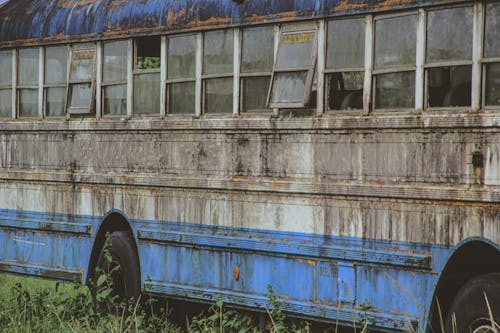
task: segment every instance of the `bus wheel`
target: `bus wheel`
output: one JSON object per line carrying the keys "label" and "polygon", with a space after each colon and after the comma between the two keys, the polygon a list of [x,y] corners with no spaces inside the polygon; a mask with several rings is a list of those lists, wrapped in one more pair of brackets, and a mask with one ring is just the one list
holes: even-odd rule
{"label": "bus wheel", "polygon": [[130,232],[124,231],[116,231],[109,234],[109,238],[101,250],[96,264],[95,279],[92,290],[98,310],[109,312],[117,309],[123,301],[131,299],[137,299],[141,293],[140,274],[139,260],[134,245],[134,241]]}
{"label": "bus wheel", "polygon": [[[453,301],[446,319],[445,328],[445,333],[460,332],[485,333],[495,332],[499,332],[500,328],[500,273],[491,273],[473,278],[466,283],[458,292]],[[490,309],[493,316],[493,323],[490,317]],[[489,309],[486,302],[485,294],[489,304]]]}

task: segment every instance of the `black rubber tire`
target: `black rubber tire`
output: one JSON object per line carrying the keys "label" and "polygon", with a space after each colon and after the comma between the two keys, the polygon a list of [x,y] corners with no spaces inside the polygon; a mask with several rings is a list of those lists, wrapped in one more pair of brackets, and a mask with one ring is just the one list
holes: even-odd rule
{"label": "black rubber tire", "polygon": [[[113,292],[122,299],[138,298],[141,293],[140,266],[139,259],[134,244],[134,240],[130,232],[124,231],[115,231],[110,234],[111,244],[110,253],[113,259],[113,262],[117,263],[120,267],[119,273],[113,276]],[[102,248],[98,258],[96,267],[106,270],[104,256],[104,250]]]}
{"label": "black rubber tire", "polygon": [[[482,325],[486,326],[491,324],[489,313],[484,294],[485,292],[496,324],[500,324],[500,273],[491,273],[472,278],[461,288],[455,297],[446,316],[445,329],[445,333],[468,333],[473,331]],[[456,323],[456,330],[454,330],[452,320],[455,313]]]}

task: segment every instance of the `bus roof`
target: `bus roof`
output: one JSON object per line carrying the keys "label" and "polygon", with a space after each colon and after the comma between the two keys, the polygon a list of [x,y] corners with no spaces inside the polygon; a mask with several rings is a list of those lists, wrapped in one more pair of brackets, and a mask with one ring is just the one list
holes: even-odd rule
{"label": "bus roof", "polygon": [[438,4],[464,2],[456,0],[8,0],[0,6],[0,46],[4,47],[104,39],[207,29],[235,26],[298,20],[393,10]]}

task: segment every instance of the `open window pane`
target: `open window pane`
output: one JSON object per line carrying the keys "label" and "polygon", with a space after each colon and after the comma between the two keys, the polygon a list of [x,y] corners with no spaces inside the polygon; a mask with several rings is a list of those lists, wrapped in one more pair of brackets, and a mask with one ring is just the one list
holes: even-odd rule
{"label": "open window pane", "polygon": [[160,73],[153,73],[151,74],[138,74],[134,76],[134,114],[160,114]]}
{"label": "open window pane", "polygon": [[365,26],[365,18],[358,18],[356,19],[345,19],[329,21],[328,26],[327,54],[326,61],[326,67],[330,69],[359,68],[364,68]]}
{"label": "open window pane", "polygon": [[105,83],[122,82],[127,80],[127,48],[128,42],[124,40],[122,41],[117,41],[104,43],[103,51],[104,55],[103,72],[103,82]]}
{"label": "open window pane", "polygon": [[10,87],[12,84],[12,53],[11,49],[6,51],[0,51],[0,86],[5,87]]}
{"label": "open window pane", "polygon": [[173,83],[168,85],[168,114],[195,114],[195,82],[184,82],[182,83]]}
{"label": "open window pane", "polygon": [[444,62],[452,60],[470,60],[472,56],[472,50],[473,12],[472,7],[460,7],[429,11],[427,15],[427,52],[426,59],[427,63],[440,62]]}
{"label": "open window pane", "polygon": [[345,72],[329,74],[327,77],[328,91],[328,108],[331,110],[340,110],[363,109],[363,96],[364,72],[359,71],[357,72]]}
{"label": "open window pane", "polygon": [[12,115],[12,90],[10,89],[1,89],[0,92],[0,117],[11,117]]}
{"label": "open window pane", "polygon": [[452,66],[450,67],[445,67],[429,68],[427,71],[427,75],[428,89],[427,87],[428,103],[428,107],[448,107],[471,106],[471,66]]}
{"label": "open window pane", "polygon": [[301,71],[299,72],[280,72],[275,74],[272,92],[271,102],[282,103],[299,103],[303,102],[306,83],[308,71]]}
{"label": "open window pane", "polygon": [[91,83],[85,83],[83,84],[77,84],[71,85],[70,91],[70,95],[69,106],[72,108],[89,108],[91,101]]}
{"label": "open window pane", "polygon": [[158,36],[154,36],[148,37],[139,38],[135,40],[136,46],[136,50],[135,69],[159,69],[161,63],[160,59],[161,47],[161,38]]}
{"label": "open window pane", "polygon": [[68,54],[66,46],[57,46],[55,47],[47,47],[45,50],[45,84],[65,84],[67,80],[67,62]]}
{"label": "open window pane", "polygon": [[267,107],[267,97],[270,81],[271,79],[269,75],[265,77],[245,77],[241,79],[242,99],[242,113],[263,112],[267,112],[271,111]]}
{"label": "open window pane", "polygon": [[72,50],[72,58],[70,72],[70,81],[92,81],[94,73],[95,47],[92,45],[85,44],[86,48],[82,48],[76,47]]}
{"label": "open window pane", "polygon": [[310,67],[312,63],[314,42],[316,31],[300,31],[296,32],[288,32],[281,35],[275,69],[284,69],[305,68]]}
{"label": "open window pane", "polygon": [[105,115],[127,115],[127,102],[126,97],[127,85],[113,85],[104,87],[103,92],[103,107]]}
{"label": "open window pane", "polygon": [[233,78],[218,78],[216,79],[211,79],[205,80],[204,84],[205,92],[205,113],[232,113],[233,93]]}
{"label": "open window pane", "polygon": [[375,68],[383,68],[408,65],[414,65],[416,58],[416,39],[417,15],[408,15],[404,16],[376,20],[375,31]]}
{"label": "open window pane", "polygon": [[46,112],[47,116],[64,116],[65,114],[66,88],[46,88]]}
{"label": "open window pane", "polygon": [[207,75],[214,74],[233,74],[233,48],[234,34],[233,30],[229,29],[227,30],[220,30],[208,32],[204,34],[204,47],[203,74]]}
{"label": "open window pane", "polygon": [[196,35],[184,35],[186,36],[169,37],[168,41],[167,64],[167,79],[195,79],[196,63]]}
{"label": "open window pane", "polygon": [[413,108],[415,100],[415,72],[411,71],[412,72],[404,72],[376,75],[376,96],[375,107],[381,109]]}
{"label": "open window pane", "polygon": [[265,27],[262,27],[243,29],[241,71],[242,73],[263,72],[270,72],[272,71],[274,56],[274,29],[270,25]]}
{"label": "open window pane", "polygon": [[34,89],[19,89],[19,117],[39,117],[38,110],[38,90]]}
{"label": "open window pane", "polygon": [[500,57],[500,39],[497,37],[500,36],[500,2],[490,3],[486,5],[485,31],[484,50],[484,57]]}
{"label": "open window pane", "polygon": [[38,85],[39,75],[39,52],[38,48],[27,48],[25,49],[19,49],[19,53],[18,55],[19,59],[18,70],[18,86],[34,86]]}

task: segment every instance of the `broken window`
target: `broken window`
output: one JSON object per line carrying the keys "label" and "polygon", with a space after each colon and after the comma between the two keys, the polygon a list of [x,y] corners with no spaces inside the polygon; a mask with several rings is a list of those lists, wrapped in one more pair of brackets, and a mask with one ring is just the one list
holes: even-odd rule
{"label": "broken window", "polygon": [[68,98],[67,103],[67,110],[69,114],[87,114],[93,112],[93,106],[95,87],[95,59],[96,49],[94,44],[77,44],[72,46],[71,51],[70,70],[67,94]]}
{"label": "broken window", "polygon": [[204,98],[203,109],[205,114],[218,113],[233,113],[233,56],[234,34],[233,30],[228,29],[208,32],[204,33],[203,62],[203,78]]}
{"label": "broken window", "polygon": [[65,116],[65,109],[67,86],[67,68],[68,50],[67,46],[54,46],[45,48],[44,90],[45,94],[45,112],[46,116]]}
{"label": "broken window", "polygon": [[133,97],[134,111],[135,114],[160,114],[160,97],[161,89],[160,85],[161,43],[161,38],[157,36],[136,39],[134,51],[135,56],[134,67]]}
{"label": "broken window", "polygon": [[195,103],[196,98],[195,94],[196,68],[196,34],[187,35],[173,36],[168,38],[167,62],[167,94],[168,104],[167,112],[170,114],[195,114]]}
{"label": "broken window", "polygon": [[374,100],[376,109],[392,109],[413,108],[415,101],[415,78],[416,56],[416,41],[417,15],[413,14],[409,14],[400,16],[381,17],[375,21],[374,83]]}
{"label": "broken window", "polygon": [[426,70],[426,93],[427,107],[458,107],[471,105],[471,75],[472,51],[473,8],[469,6],[443,9],[428,11],[427,16]]}
{"label": "broken window", "polygon": [[485,18],[484,56],[483,61],[485,63],[484,68],[485,83],[484,102],[485,106],[500,106],[500,41],[498,37],[500,33],[500,2],[495,3],[489,3],[486,5]]}
{"label": "broken window", "polygon": [[308,104],[312,86],[317,53],[317,28],[315,24],[309,25],[288,25],[283,27],[279,39],[278,51],[273,70],[272,82],[269,96],[269,106],[275,108],[303,108]]}
{"label": "broken window", "polygon": [[127,115],[127,109],[127,54],[128,41],[124,40],[118,41],[106,42],[103,46],[103,78],[102,82],[103,96],[103,115]]}
{"label": "broken window", "polygon": [[6,50],[4,51],[0,51],[0,117],[12,117],[12,65],[13,50]]}
{"label": "broken window", "polygon": [[39,117],[38,102],[39,67],[39,48],[26,48],[24,49],[19,49],[18,54],[18,81],[17,83],[19,103],[19,117]]}
{"label": "broken window", "polygon": [[265,27],[261,27],[244,29],[242,35],[241,68],[240,72],[241,88],[241,111],[244,113],[269,112],[270,110],[267,106],[267,98],[272,72],[274,53],[274,29],[271,25]]}
{"label": "broken window", "polygon": [[340,110],[363,109],[364,62],[365,50],[365,18],[357,18],[353,19],[345,19],[328,21],[326,67],[325,71],[326,75],[327,90],[328,110]]}

